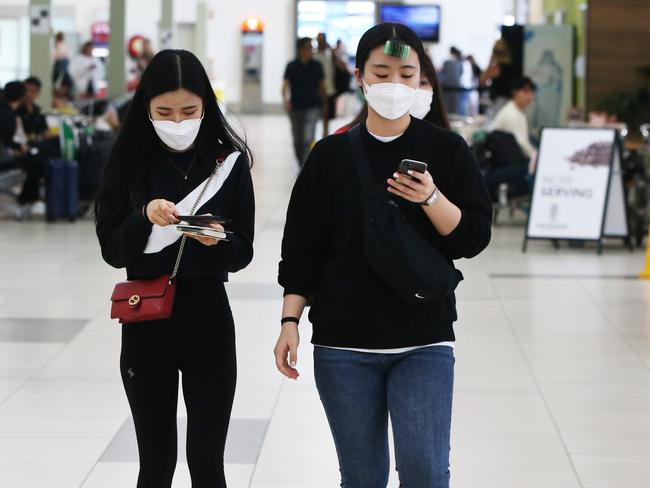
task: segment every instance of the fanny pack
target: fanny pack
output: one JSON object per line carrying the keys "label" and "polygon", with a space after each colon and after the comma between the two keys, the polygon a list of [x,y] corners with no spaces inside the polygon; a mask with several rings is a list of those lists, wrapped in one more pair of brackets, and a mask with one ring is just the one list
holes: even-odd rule
{"label": "fanny pack", "polygon": [[363,143],[360,127],[358,125],[347,132],[361,184],[363,195],[363,247],[365,260],[380,278],[407,304],[421,304],[441,301],[452,294],[463,277],[461,272],[451,265],[438,249],[422,235],[420,231],[408,220],[396,202],[392,199],[383,186],[374,182],[371,169]]}

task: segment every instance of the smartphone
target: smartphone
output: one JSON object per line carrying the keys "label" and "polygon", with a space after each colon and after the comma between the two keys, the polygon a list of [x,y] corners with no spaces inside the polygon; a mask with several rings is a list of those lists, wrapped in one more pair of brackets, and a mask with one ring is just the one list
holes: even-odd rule
{"label": "smartphone", "polygon": [[216,238],[222,240],[227,240],[228,236],[232,234],[232,232],[225,231],[221,232],[215,229],[210,228],[191,225],[185,225],[181,224],[176,226],[176,229],[180,232],[196,236],[205,237],[211,237]]}
{"label": "smartphone", "polygon": [[428,167],[427,163],[415,160],[409,159],[403,159],[400,164],[398,171],[400,173],[408,176],[408,171],[411,170],[422,174],[426,172]]}
{"label": "smartphone", "polygon": [[210,214],[201,214],[203,215],[183,216],[178,217],[181,222],[186,222],[187,224],[199,226],[206,226],[212,223],[223,224],[227,224],[232,223],[230,219],[216,215]]}

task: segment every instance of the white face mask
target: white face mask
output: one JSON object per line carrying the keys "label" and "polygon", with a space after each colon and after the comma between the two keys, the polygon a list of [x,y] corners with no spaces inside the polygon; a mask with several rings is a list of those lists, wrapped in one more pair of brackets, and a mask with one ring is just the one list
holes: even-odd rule
{"label": "white face mask", "polygon": [[369,86],[363,79],[365,90],[365,96],[369,106],[382,117],[391,120],[395,120],[407,114],[413,103],[415,98],[416,90],[401,83],[377,83]]}
{"label": "white face mask", "polygon": [[169,120],[154,120],[150,118],[156,133],[164,144],[174,150],[179,151],[187,150],[194,142],[198,134],[203,117],[196,119],[187,119],[177,123]]}
{"label": "white face mask", "polygon": [[419,88],[416,91],[415,99],[413,104],[410,109],[410,114],[419,119],[423,119],[431,110],[431,105],[433,98],[433,91]]}

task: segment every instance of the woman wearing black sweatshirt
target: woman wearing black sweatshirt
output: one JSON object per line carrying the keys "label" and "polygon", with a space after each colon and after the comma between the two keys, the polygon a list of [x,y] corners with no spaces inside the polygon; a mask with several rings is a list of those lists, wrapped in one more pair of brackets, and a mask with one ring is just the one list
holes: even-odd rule
{"label": "woman wearing black sweatshirt", "polygon": [[[457,318],[453,293],[442,301],[415,305],[403,303],[390,286],[372,270],[364,258],[362,228],[362,190],[348,136],[343,134],[325,138],[314,147],[295,185],[289,207],[282,248],[279,281],[285,290],[282,331],[275,350],[277,368],[287,377],[297,379],[298,323],[309,298],[314,298],[309,317],[313,325],[314,364],[317,387],[334,436],[344,488],[375,488],[387,485],[389,466],[387,423],[390,414],[395,442],[397,467],[402,485],[408,488],[448,488],[453,367],[454,322]],[[451,263],[456,259],[473,257],[486,247],[490,238],[491,205],[481,174],[465,142],[458,135],[409,116],[409,111],[419,84],[424,47],[413,31],[399,24],[379,24],[365,33],[358,45],[356,78],[369,104],[368,119],[360,126],[360,135],[376,182],[385,184],[387,198],[395,201],[409,222]],[[427,162],[429,171],[413,180],[396,172],[401,160],[407,158]]]}
{"label": "woman wearing black sweatshirt", "polygon": [[[248,266],[253,256],[254,196],[249,166],[250,154],[245,144],[228,125],[218,106],[207,75],[197,58],[187,51],[164,50],[155,56],[144,73],[107,166],[104,185],[96,202],[96,227],[103,257],[112,267],[126,268],[128,280],[154,278],[171,274],[182,242],[181,235],[175,228],[179,216],[188,214],[204,186],[206,190],[197,206],[195,214],[213,213],[230,219],[228,240],[187,236],[176,281],[177,291],[171,319],[126,324],[122,326],[121,374],[135,423],[140,459],[139,488],[171,487],[177,454],[176,423],[179,371],[183,372],[183,390],[188,415],[187,458],[193,486],[225,487],[223,455],[236,382],[236,366],[234,325],[224,285],[229,274]],[[217,230],[224,230],[221,225],[211,224]]]}

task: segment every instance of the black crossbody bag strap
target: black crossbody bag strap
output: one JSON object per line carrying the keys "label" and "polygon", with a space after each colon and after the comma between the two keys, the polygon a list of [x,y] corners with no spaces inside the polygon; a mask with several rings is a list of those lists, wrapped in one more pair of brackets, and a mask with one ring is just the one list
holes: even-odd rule
{"label": "black crossbody bag strap", "polygon": [[374,185],[374,180],[371,169],[370,164],[368,160],[366,151],[363,145],[360,124],[357,124],[347,132],[348,137],[352,150],[355,162],[355,166],[360,179],[363,192],[365,197],[369,196]]}

